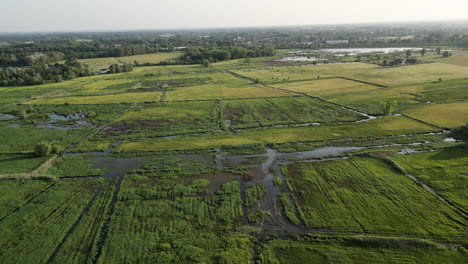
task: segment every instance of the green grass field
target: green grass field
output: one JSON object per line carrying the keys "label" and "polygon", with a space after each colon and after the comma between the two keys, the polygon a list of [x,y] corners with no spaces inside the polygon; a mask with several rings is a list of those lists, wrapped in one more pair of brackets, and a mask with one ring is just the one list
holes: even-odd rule
{"label": "green grass field", "polygon": [[314,141],[382,135],[394,135],[435,131],[430,127],[403,117],[390,116],[374,120],[367,122],[351,124],[343,124],[328,126],[319,126],[284,128],[279,128],[248,130],[242,131],[232,135],[228,134],[220,134],[157,139],[149,141],[131,142],[125,142],[116,149],[124,152],[143,151],[177,150],[188,149],[204,149],[232,145],[237,145],[255,143],[279,143],[305,141]]}
{"label": "green grass field", "polygon": [[396,171],[389,165],[378,159],[366,158],[355,158],[348,160],[342,160],[291,164],[282,168],[290,183],[302,217],[307,226],[315,228],[323,228],[340,232],[358,232],[378,234],[415,235],[426,237],[449,237],[455,240],[459,239],[463,240],[465,220],[439,199],[416,184],[406,176]]}
{"label": "green grass field", "polygon": [[[197,65],[142,66],[125,73],[96,75],[34,86],[0,87],[0,247],[0,263],[227,263],[231,264],[332,263],[465,263],[467,258],[467,150],[464,143],[444,140],[447,135],[439,127],[453,128],[468,122],[468,75],[465,51],[456,50],[449,59],[430,54],[416,57],[425,63],[395,67],[383,67],[368,63],[343,62],[357,60],[356,55],[336,60],[325,54],[334,63],[317,65],[278,61],[294,50],[279,50],[276,56],[224,61],[205,67]],[[178,59],[181,52],[81,60],[95,70],[107,68],[112,64],[132,63],[151,64]],[[397,100],[393,115],[385,115],[381,103]],[[53,153],[40,153],[35,149],[39,142],[54,148]],[[361,60],[371,62],[376,59],[366,55]],[[365,115],[354,110],[373,115],[368,121]]]}
{"label": "green grass field", "polygon": [[461,103],[438,104],[428,105],[410,109],[403,111],[403,113],[411,117],[416,118],[435,125],[443,127],[452,128],[461,126],[468,123],[468,102],[459,102]]}
{"label": "green grass field", "polygon": [[118,57],[100,58],[84,59],[78,60],[83,64],[88,64],[90,68],[96,71],[103,69],[108,69],[111,64],[118,64],[129,63],[133,64],[136,60],[141,64],[147,63],[151,63],[155,64],[164,61],[172,61],[176,60],[180,57],[181,53],[177,52],[172,52],[170,53],[158,53],[137,55],[131,56]]}
{"label": "green grass field", "polygon": [[364,117],[357,114],[334,105],[325,103],[320,101],[305,97],[290,97],[286,98],[278,98],[250,100],[228,101],[223,101],[224,118],[231,121],[231,128],[241,128],[290,124],[298,124],[318,122],[323,123],[331,123],[351,121],[356,121]]}
{"label": "green grass field", "polygon": [[450,148],[439,152],[425,153],[406,155],[395,155],[390,158],[395,161],[409,173],[417,177],[436,191],[468,212],[468,194],[465,189],[468,185],[468,152],[464,148],[452,149]]}
{"label": "green grass field", "polygon": [[28,173],[39,167],[42,163],[46,161],[47,157],[38,157],[32,154],[0,154],[0,175],[11,174],[15,174]]}
{"label": "green grass field", "polygon": [[141,136],[146,137],[193,133],[200,132],[215,131],[220,129],[220,125],[218,121],[218,116],[217,103],[213,102],[191,102],[187,103],[169,103],[147,106],[139,110],[131,111],[126,112],[107,127],[103,132],[104,136],[109,136],[136,137]]}
{"label": "green grass field", "polygon": [[365,245],[365,239],[361,242],[359,238],[338,242],[322,240],[310,242],[302,242],[278,240],[273,240],[262,250],[260,264],[275,263],[291,264],[314,263],[370,263],[374,264],[383,263],[429,263],[434,264],[443,263],[452,264],[465,262],[468,254],[451,249],[439,248],[433,246],[429,247],[423,245],[419,246],[414,246],[408,245],[400,246],[397,240],[395,243],[383,241],[382,246],[373,246],[369,247]]}
{"label": "green grass field", "polygon": [[441,63],[433,63],[403,66],[397,67],[383,67],[370,64],[360,63],[345,63],[341,64],[317,65],[294,67],[259,69],[260,70],[250,69],[239,70],[235,73],[254,79],[258,78],[261,82],[266,83],[286,82],[291,81],[317,79],[317,76],[323,77],[340,76],[356,79],[373,83],[390,86],[436,81],[440,78],[447,79],[451,79],[464,78],[468,77],[467,68],[463,66]]}

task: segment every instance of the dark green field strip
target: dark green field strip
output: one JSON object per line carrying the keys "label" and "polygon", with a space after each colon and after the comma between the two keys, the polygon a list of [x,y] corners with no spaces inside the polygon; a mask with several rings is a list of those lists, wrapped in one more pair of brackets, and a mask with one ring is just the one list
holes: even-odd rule
{"label": "dark green field strip", "polygon": [[322,239],[319,237],[315,239],[305,239],[301,241],[275,239],[264,244],[259,253],[260,264],[274,263],[291,264],[312,263],[363,263],[376,264],[399,263],[429,263],[433,264],[444,263],[458,264],[465,263],[468,256],[466,252],[450,248],[448,249],[433,243],[421,240],[401,239],[378,237],[364,237],[352,237],[340,239],[341,241],[330,239]]}
{"label": "dark green field strip", "polygon": [[70,228],[66,236],[62,239],[62,243],[57,247],[54,253],[49,259],[49,263],[91,263],[93,260],[96,253],[96,246],[102,226],[106,217],[109,203],[112,198],[114,187],[113,181],[109,181],[101,191],[96,192],[89,204],[82,212],[75,222],[74,226]]}
{"label": "dark green field strip", "polygon": [[[17,212],[4,220],[1,226],[3,235],[0,238],[0,246],[2,249],[1,262],[6,263],[21,263],[44,262],[48,259],[67,231],[88,203],[99,184],[95,181],[81,181],[60,181],[52,188],[34,200],[34,202],[24,206]],[[26,219],[28,221],[18,222],[18,219]]]}
{"label": "dark green field strip", "polygon": [[[51,188],[54,187],[55,183],[47,183],[47,186],[43,189],[39,191],[36,193],[27,193],[25,197],[27,200],[20,199],[18,200],[18,193],[22,193],[25,191],[23,190],[15,190],[11,193],[2,193],[2,198],[6,198],[4,202],[4,204],[2,204],[2,212],[4,213],[0,218],[0,224],[8,217],[12,214],[17,212],[23,207],[31,203],[35,199],[42,194],[46,192]],[[22,204],[18,205],[18,203],[15,203],[10,206],[5,206],[5,204],[10,204],[13,199],[17,200],[18,202],[23,202]],[[8,210],[10,209],[17,204],[15,208],[10,211]],[[2,189],[8,187],[6,186],[2,186]],[[42,185],[43,182],[38,183]],[[31,198],[27,199],[27,197]],[[7,200],[12,199],[9,201]]]}
{"label": "dark green field strip", "polygon": [[288,180],[292,187],[292,191],[299,207],[301,215],[308,227],[321,228],[327,228],[337,232],[358,232],[377,234],[400,234],[425,237],[438,237],[446,239],[461,239],[464,235],[463,226],[467,222],[435,196],[414,183],[406,176],[395,172],[392,168],[381,161],[361,158],[341,161],[329,161],[297,164],[284,167]]}

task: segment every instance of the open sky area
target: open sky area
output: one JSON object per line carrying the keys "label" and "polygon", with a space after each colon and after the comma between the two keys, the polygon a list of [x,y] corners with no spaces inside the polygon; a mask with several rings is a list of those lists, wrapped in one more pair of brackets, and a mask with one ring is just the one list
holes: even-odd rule
{"label": "open sky area", "polygon": [[185,0],[162,1],[158,0],[103,0],[99,1],[85,0],[80,1],[60,0],[45,0],[41,1],[27,0],[6,1],[2,0],[2,14],[0,18],[0,32],[35,32],[68,31],[123,30],[146,29],[160,29],[242,27],[290,25],[334,24],[349,23],[416,21],[455,19],[466,19],[466,12],[468,5],[467,0],[447,0],[442,2],[434,0],[417,0],[413,1],[397,0],[392,1],[380,0],[338,0],[320,1],[292,0],[288,1],[280,0],[201,0],[197,1]]}

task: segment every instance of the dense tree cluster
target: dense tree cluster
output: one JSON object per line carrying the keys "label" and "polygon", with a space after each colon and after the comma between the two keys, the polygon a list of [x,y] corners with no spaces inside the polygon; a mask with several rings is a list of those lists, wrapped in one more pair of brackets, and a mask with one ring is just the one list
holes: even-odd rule
{"label": "dense tree cluster", "polygon": [[187,49],[182,56],[182,60],[186,61],[190,63],[196,63],[203,64],[209,62],[211,63],[221,61],[233,59],[246,58],[256,57],[271,56],[275,55],[275,48],[270,45],[264,45],[260,46],[255,46],[247,48],[238,46],[228,46],[226,47],[212,46],[204,48],[195,48]]}
{"label": "dense tree cluster", "polygon": [[82,76],[88,76],[93,74],[88,67],[75,60],[76,61],[68,61],[63,64],[46,65],[35,65],[31,67],[24,67],[20,68],[16,67],[0,68],[0,86],[10,86],[33,85],[41,84],[49,82],[57,82]]}
{"label": "dense tree cluster", "polygon": [[108,74],[109,73],[112,74],[114,73],[129,72],[133,70],[133,65],[127,63],[122,65],[116,64],[114,64],[110,65]]}

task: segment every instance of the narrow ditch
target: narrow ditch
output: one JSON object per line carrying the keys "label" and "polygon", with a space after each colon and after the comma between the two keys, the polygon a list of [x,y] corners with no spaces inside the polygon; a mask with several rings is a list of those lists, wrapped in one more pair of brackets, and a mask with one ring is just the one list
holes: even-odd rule
{"label": "narrow ditch", "polygon": [[115,209],[115,205],[118,199],[118,195],[120,191],[121,184],[124,178],[124,174],[118,178],[118,179],[116,183],[114,188],[115,188],[113,196],[108,208],[108,213],[106,219],[102,228],[101,229],[99,239],[96,245],[97,247],[97,252],[93,262],[95,264],[97,264],[99,259],[102,254],[104,245],[108,236],[109,228],[111,219]]}
{"label": "narrow ditch", "polygon": [[246,204],[246,203],[245,184],[243,180],[241,175],[236,175],[236,177],[239,182],[240,193],[240,197],[242,202],[242,211],[243,215],[242,218],[242,222],[244,225],[248,225],[249,224],[248,217],[248,210]]}

